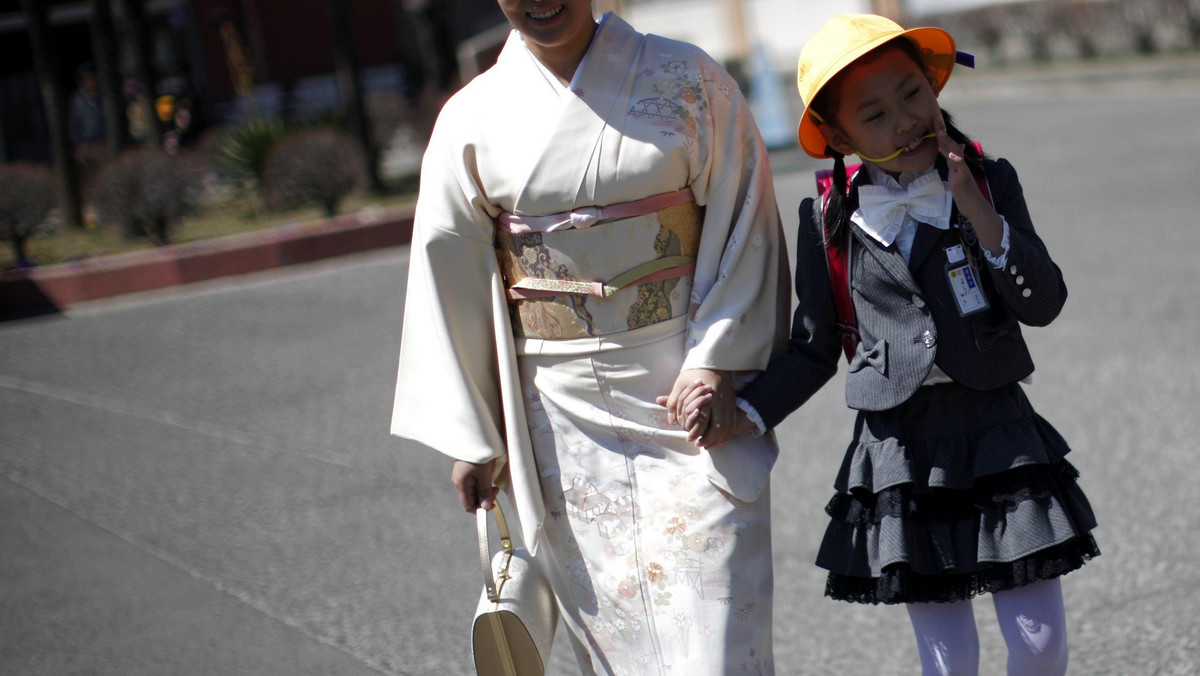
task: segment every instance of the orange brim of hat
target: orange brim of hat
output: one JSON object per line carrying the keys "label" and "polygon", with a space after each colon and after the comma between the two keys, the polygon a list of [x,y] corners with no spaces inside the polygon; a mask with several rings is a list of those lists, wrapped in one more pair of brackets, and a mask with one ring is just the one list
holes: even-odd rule
{"label": "orange brim of hat", "polygon": [[[939,94],[949,78],[955,64],[956,46],[953,37],[944,29],[933,27],[920,27],[905,30],[887,20],[881,20],[895,26],[896,30],[881,29],[869,36],[858,34],[848,38],[844,30],[829,31],[830,24],[806,44],[801,56],[797,79],[797,85],[805,108],[798,127],[798,140],[805,153],[816,158],[828,158],[826,152],[827,142],[810,113],[811,103],[821,89],[840,72],[867,53],[897,37],[905,37],[916,44],[931,75],[935,92]],[[818,50],[819,57],[805,69],[805,57],[810,49]],[[833,36],[827,33],[842,33]]]}

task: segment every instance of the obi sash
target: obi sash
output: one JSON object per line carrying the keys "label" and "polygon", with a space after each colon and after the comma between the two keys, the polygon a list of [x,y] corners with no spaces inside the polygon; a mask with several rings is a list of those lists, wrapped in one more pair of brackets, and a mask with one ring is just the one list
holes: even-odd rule
{"label": "obi sash", "polygon": [[528,216],[502,213],[497,223],[496,250],[505,283],[516,337],[563,339],[605,335],[637,329],[687,314],[704,210],[696,204],[690,188],[630,202],[602,207],[585,207],[567,213],[544,216]]}

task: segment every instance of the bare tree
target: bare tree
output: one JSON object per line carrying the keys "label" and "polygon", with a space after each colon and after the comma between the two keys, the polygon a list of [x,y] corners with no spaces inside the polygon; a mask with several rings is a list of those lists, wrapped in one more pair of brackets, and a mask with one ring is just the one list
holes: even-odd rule
{"label": "bare tree", "polygon": [[1154,31],[1154,9],[1143,2],[1124,4],[1124,16],[1126,25],[1130,30],[1134,50],[1141,54],[1152,54],[1159,50]]}
{"label": "bare tree", "polygon": [[10,240],[17,267],[31,266],[25,244],[46,222],[50,213],[57,204],[57,192],[53,173],[43,166],[20,163],[0,164],[0,240]]}
{"label": "bare tree", "polygon": [[1163,13],[1169,15],[1172,21],[1181,23],[1186,37],[1190,46],[1194,48],[1200,47],[1200,3],[1195,0],[1162,0]]}
{"label": "bare tree", "polygon": [[361,181],[363,164],[361,149],[342,131],[327,127],[301,131],[281,141],[270,153],[264,169],[264,179],[270,204],[274,208],[285,209],[308,204],[319,204],[328,218],[337,215],[341,203]]}
{"label": "bare tree", "polygon": [[1101,9],[1096,3],[1077,0],[1051,0],[1049,10],[1049,23],[1060,27],[1061,31],[1075,44],[1079,57],[1087,59],[1095,58],[1100,54],[1096,41],[1101,29]]}
{"label": "bare tree", "polygon": [[379,171],[379,150],[371,131],[371,124],[366,109],[359,64],[354,44],[349,14],[344,0],[322,0],[330,25],[330,29],[336,75],[343,108],[352,133],[358,138],[365,154],[365,167],[369,190],[380,192],[385,190]]}
{"label": "bare tree", "polygon": [[188,211],[193,207],[198,197],[201,167],[189,157],[170,156],[163,148],[148,146],[126,152],[116,160],[104,166],[93,186],[92,201],[102,224],[119,223],[125,237],[131,239],[147,237],[156,245],[161,246],[170,243],[170,229]]}
{"label": "bare tree", "polygon": [[79,169],[74,159],[74,145],[69,134],[69,125],[66,110],[66,93],[60,78],[60,71],[57,55],[51,45],[50,30],[45,3],[35,0],[21,0],[21,5],[26,18],[32,50],[34,68],[38,79],[50,134],[54,167],[62,195],[63,220],[76,227],[84,227]]}

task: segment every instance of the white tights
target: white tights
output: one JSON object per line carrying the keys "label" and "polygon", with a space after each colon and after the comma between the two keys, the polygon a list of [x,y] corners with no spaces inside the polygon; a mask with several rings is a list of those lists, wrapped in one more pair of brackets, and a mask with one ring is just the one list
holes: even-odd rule
{"label": "white tights", "polygon": [[[1051,579],[993,594],[997,618],[1008,649],[1007,673],[1011,676],[1063,676],[1066,672],[1068,657],[1066,625],[1061,587],[1059,579]],[[908,604],[907,608],[916,637],[921,658],[923,676],[977,676],[979,663],[979,641],[970,599],[951,603],[930,603]]]}

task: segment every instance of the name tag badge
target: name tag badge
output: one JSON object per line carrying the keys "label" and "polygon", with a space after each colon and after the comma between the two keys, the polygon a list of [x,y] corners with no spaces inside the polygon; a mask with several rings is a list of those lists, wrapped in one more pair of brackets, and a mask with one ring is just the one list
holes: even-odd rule
{"label": "name tag badge", "polygon": [[990,305],[981,286],[982,281],[977,270],[968,261],[961,245],[956,245],[945,249],[948,261],[945,270],[952,295],[955,299],[960,316],[965,317],[988,309]]}

